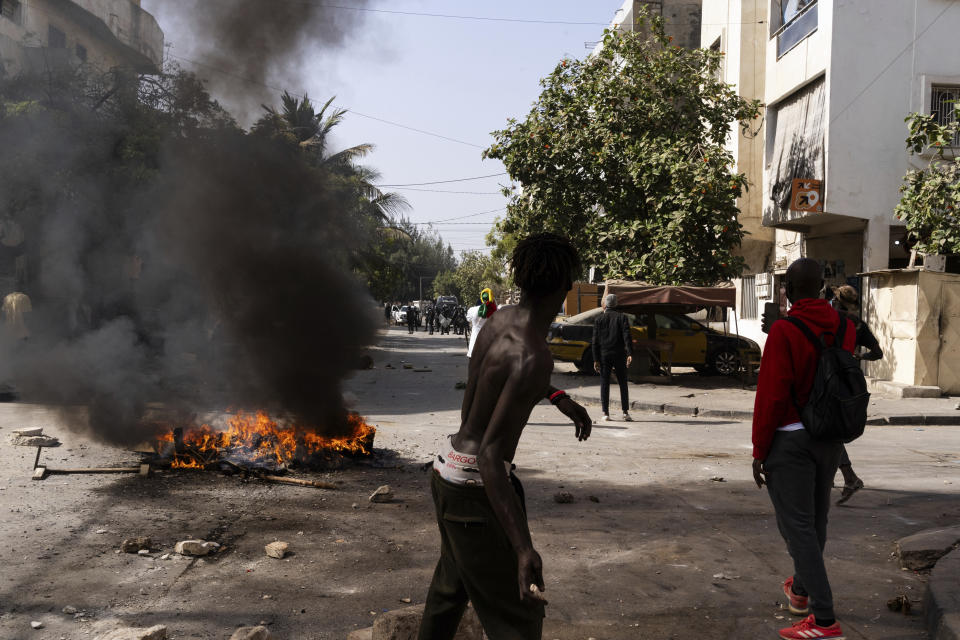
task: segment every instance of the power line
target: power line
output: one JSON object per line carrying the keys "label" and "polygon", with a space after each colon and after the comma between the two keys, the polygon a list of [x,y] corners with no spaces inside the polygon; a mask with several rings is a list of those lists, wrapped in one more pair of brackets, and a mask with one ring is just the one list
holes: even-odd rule
{"label": "power line", "polygon": [[927,26],[914,37],[912,41],[903,48],[873,79],[842,109],[830,120],[830,124],[832,124],[866,93],[906,52],[911,49],[921,37],[949,10],[956,4],[957,0],[950,0],[950,2]]}
{"label": "power line", "polygon": [[486,192],[464,191],[457,191],[436,189],[409,187],[394,187],[397,189],[404,191],[426,192],[435,193],[458,194],[481,195],[504,195],[500,192]]}
{"label": "power line", "polygon": [[405,187],[422,186],[470,181],[503,176],[508,175],[506,171],[500,173],[468,178],[418,183],[396,184],[375,185],[379,188],[392,188]]}
{"label": "power line", "polygon": [[501,212],[505,210],[505,207],[501,207],[496,209],[455,217],[421,223],[414,223],[417,224],[434,224],[460,220],[476,217],[487,214]]}

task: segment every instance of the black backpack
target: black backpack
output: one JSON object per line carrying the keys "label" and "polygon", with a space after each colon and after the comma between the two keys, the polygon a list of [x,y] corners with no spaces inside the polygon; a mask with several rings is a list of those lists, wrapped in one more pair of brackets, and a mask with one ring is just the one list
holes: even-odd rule
{"label": "black backpack", "polygon": [[[798,328],[814,346],[818,354],[818,361],[808,402],[804,407],[797,406],[804,427],[814,440],[851,442],[862,435],[865,429],[870,395],[867,391],[866,381],[858,360],[848,351],[842,348],[847,327],[847,316],[839,313],[840,321],[833,343],[828,345],[823,339],[823,334],[819,339],[807,325],[795,317],[784,318]],[[797,404],[795,388],[793,391],[794,403]]]}

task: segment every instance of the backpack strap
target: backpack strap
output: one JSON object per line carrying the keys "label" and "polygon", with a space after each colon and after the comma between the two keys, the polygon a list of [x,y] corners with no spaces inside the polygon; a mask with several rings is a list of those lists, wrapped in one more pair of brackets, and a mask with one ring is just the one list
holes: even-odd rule
{"label": "backpack strap", "polygon": [[813,345],[819,353],[820,349],[822,348],[823,344],[806,324],[797,318],[795,317],[789,316],[783,319],[799,329]]}

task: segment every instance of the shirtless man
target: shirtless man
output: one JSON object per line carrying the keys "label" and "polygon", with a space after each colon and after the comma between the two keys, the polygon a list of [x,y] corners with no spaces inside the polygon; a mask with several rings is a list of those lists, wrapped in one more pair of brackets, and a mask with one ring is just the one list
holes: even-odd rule
{"label": "shirtless man", "polygon": [[540,639],[545,602],[541,558],[533,547],[526,517],[522,486],[512,471],[512,461],[523,430],[534,406],[546,397],[574,422],[577,440],[588,439],[592,424],[586,410],[549,384],[554,362],[546,344],[548,329],[579,269],[578,255],[566,239],[552,234],[537,234],[518,243],[511,260],[515,281],[521,290],[521,302],[492,315],[478,337],[470,362],[459,432],[449,438],[434,463],[431,485],[441,536],[441,555],[428,593],[419,640],[453,639],[468,601],[472,602],[486,634],[493,640]]}

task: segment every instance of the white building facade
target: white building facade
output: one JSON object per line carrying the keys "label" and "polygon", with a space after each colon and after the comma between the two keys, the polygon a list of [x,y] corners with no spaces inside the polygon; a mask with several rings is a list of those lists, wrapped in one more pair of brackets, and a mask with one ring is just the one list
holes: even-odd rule
{"label": "white building facade", "polygon": [[159,70],[163,59],[164,34],[152,15],[142,9],[138,0],[0,0],[0,76],[12,77],[24,73],[37,73],[67,65],[85,64],[102,71],[119,68],[148,73]]}

